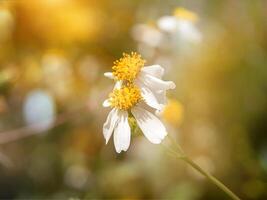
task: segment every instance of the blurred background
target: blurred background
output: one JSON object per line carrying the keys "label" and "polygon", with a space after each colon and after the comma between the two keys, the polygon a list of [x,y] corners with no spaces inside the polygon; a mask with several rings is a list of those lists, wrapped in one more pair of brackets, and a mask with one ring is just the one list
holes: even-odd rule
{"label": "blurred background", "polygon": [[243,199],[267,199],[267,12],[267,2],[258,0],[220,0],[214,1],[198,0],[140,0],[130,1],[118,0],[114,1],[102,0],[0,0],[0,199],[7,199],[136,199],[177,199],[186,200],[227,199],[227,196],[184,163],[170,156],[162,146],[150,144],[141,134],[133,136],[129,150],[125,153],[116,154],[112,140],[105,146],[101,128],[110,109],[103,109],[101,104],[113,87],[113,82],[103,77],[103,73],[111,70],[113,62],[125,52],[137,51],[147,60],[147,65],[160,64],[164,67],[166,72],[164,79],[173,81],[178,85],[176,89],[168,93],[169,103],[162,116],[170,135],[177,140],[191,158],[202,167],[217,177],[234,191]]}

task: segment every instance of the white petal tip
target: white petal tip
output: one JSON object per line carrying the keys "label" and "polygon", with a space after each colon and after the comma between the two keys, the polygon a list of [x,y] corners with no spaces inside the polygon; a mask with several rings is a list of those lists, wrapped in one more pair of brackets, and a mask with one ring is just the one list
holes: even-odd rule
{"label": "white petal tip", "polygon": [[160,139],[154,140],[152,141],[150,140],[151,143],[156,144],[160,144],[162,141],[163,143],[163,141],[165,138],[167,134],[167,132],[165,136],[164,134],[164,137]]}
{"label": "white petal tip", "polygon": [[150,141],[151,143],[156,144],[160,144],[161,142],[161,140],[156,140],[154,141]]}
{"label": "white petal tip", "polygon": [[116,153],[120,154],[123,150],[121,149],[116,149]]}
{"label": "white petal tip", "polygon": [[163,138],[151,141],[150,139],[150,142],[154,144],[159,144],[164,140],[165,136]]}
{"label": "white petal tip", "polygon": [[109,144],[108,143],[108,139],[105,139],[105,145]]}
{"label": "white petal tip", "polygon": [[170,89],[175,89],[176,88],[176,84],[173,82],[171,82],[170,87]]}
{"label": "white petal tip", "polygon": [[156,116],[161,116],[162,112],[163,113],[165,106],[161,106],[157,109],[156,109],[154,114],[156,114]]}
{"label": "white petal tip", "polygon": [[161,116],[163,112],[164,108],[163,108],[159,110],[154,111],[156,112],[154,113],[158,116]]}
{"label": "white petal tip", "polygon": [[104,76],[111,79],[114,79],[113,73],[111,72],[106,72],[105,71]]}
{"label": "white petal tip", "polygon": [[121,153],[122,151],[126,152],[128,150],[129,146],[124,146],[126,147],[121,147],[120,149],[116,149],[115,147],[115,149],[117,153]]}
{"label": "white petal tip", "polygon": [[103,108],[104,107],[110,107],[111,104],[110,103],[108,99],[106,100],[102,103]]}

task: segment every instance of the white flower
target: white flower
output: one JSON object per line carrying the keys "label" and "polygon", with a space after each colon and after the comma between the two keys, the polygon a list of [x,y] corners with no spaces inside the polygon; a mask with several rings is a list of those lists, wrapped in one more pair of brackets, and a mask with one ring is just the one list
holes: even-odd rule
{"label": "white flower", "polygon": [[157,23],[159,29],[168,33],[174,34],[178,34],[178,35],[181,39],[196,43],[197,43],[201,42],[202,38],[201,34],[195,25],[195,21],[196,22],[198,18],[196,14],[183,8],[177,8],[173,16],[164,16],[160,18],[159,19]]}
{"label": "white flower", "polygon": [[163,109],[166,104],[166,90],[173,89],[177,86],[171,81],[162,81],[162,77],[164,73],[164,69],[159,65],[144,66],[145,61],[141,57],[141,56],[135,53],[129,54],[123,54],[123,58],[115,62],[113,68],[113,72],[106,72],[104,75],[109,78],[114,79],[117,81],[129,82],[133,83],[139,87],[141,92],[142,97],[147,105],[155,109],[159,112]]}
{"label": "white flower", "polygon": [[146,137],[151,143],[158,144],[162,141],[167,134],[167,132],[164,126],[160,120],[151,112],[146,109],[146,105],[142,102],[142,98],[141,93],[138,87],[133,85],[129,86],[122,86],[121,88],[117,87],[110,95],[109,99],[105,100],[103,104],[104,107],[112,107],[112,109],[108,115],[107,119],[103,126],[103,132],[106,142],[108,142],[113,132],[114,143],[117,154],[122,151],[126,151],[129,147],[131,138],[131,129],[128,122],[128,118],[129,112],[133,115],[138,125]]}
{"label": "white flower", "polygon": [[115,86],[108,99],[104,101],[103,106],[112,108],[103,127],[103,132],[106,142],[108,142],[113,132],[114,132],[114,143],[116,152],[126,151],[129,148],[131,135],[131,130],[128,121],[129,112],[134,117],[138,125],[146,137],[151,143],[158,144],[162,141],[167,134],[167,132],[163,124],[155,115],[155,111],[161,111],[166,102],[166,90],[175,88],[175,84],[170,81],[165,81],[161,80],[164,72],[163,68],[158,65],[155,65],[144,67],[145,61],[136,53],[124,54],[122,58],[114,63],[113,72],[104,73],[106,74],[104,75],[116,81]]}

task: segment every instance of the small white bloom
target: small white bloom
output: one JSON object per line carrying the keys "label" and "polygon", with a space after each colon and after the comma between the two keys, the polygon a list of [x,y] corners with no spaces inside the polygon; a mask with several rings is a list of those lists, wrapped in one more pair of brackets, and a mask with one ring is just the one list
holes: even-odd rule
{"label": "small white bloom", "polygon": [[158,144],[162,141],[167,134],[167,132],[164,126],[160,120],[151,112],[146,109],[146,105],[142,102],[142,98],[141,93],[138,87],[134,86],[123,86],[120,88],[115,90],[110,94],[110,98],[104,101],[103,106],[109,106],[113,108],[108,115],[107,119],[103,126],[103,132],[106,142],[108,142],[113,132],[114,143],[117,154],[124,150],[125,152],[129,148],[131,136],[131,130],[128,121],[128,112],[131,112],[135,119],[138,125],[146,137],[151,143]]}
{"label": "small white bloom", "polygon": [[160,30],[164,31],[171,34],[175,34],[181,38],[183,40],[189,41],[192,42],[197,43],[201,42],[202,38],[202,36],[200,32],[197,28],[195,24],[198,18],[196,14],[183,8],[177,8],[173,16],[164,16],[160,18],[159,19],[157,23],[158,26]]}
{"label": "small white bloom", "polygon": [[171,81],[163,81],[162,78],[164,70],[161,66],[155,65],[144,67],[145,62],[141,57],[141,56],[135,53],[124,54],[122,58],[115,62],[114,61],[113,72],[108,72],[103,75],[109,78],[114,79],[116,83],[114,88],[108,99],[103,102],[103,107],[112,107],[112,108],[103,127],[103,133],[107,144],[108,141],[114,131],[114,143],[116,152],[126,151],[129,148],[131,135],[131,130],[128,121],[128,114],[131,113],[135,119],[138,125],[146,137],[151,143],[158,144],[162,141],[167,134],[167,132],[164,126],[154,113],[161,111],[166,102],[166,90],[175,88],[175,84]]}
{"label": "small white bloom", "polygon": [[159,65],[144,66],[144,61],[141,56],[135,53],[131,54],[124,54],[124,57],[114,63],[113,72],[108,72],[104,74],[106,77],[120,81],[132,82],[140,88],[142,97],[147,104],[158,111],[161,111],[164,107],[166,103],[166,90],[173,89],[176,87],[173,81],[162,81],[162,77],[164,73],[164,69]]}

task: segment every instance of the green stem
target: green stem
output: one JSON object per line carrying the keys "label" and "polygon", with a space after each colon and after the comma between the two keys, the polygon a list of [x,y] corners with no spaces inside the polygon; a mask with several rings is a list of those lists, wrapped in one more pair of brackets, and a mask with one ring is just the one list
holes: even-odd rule
{"label": "green stem", "polygon": [[240,198],[236,195],[227,187],[221,182],[216,178],[210,174],[206,172],[199,166],[189,158],[186,156],[182,156],[184,157],[178,157],[187,163],[193,168],[203,175],[204,176],[219,188],[223,191],[230,197],[234,200],[240,200]]}
{"label": "green stem", "polygon": [[168,135],[168,137],[171,142],[177,148],[178,152],[177,154],[177,152],[173,150],[169,150],[171,154],[180,159],[184,161],[197,171],[207,178],[210,181],[227,194],[231,199],[236,200],[241,200],[238,196],[233,193],[232,191],[216,178],[207,172],[205,171],[198,165],[194,162],[188,157],[186,155],[179,144],[177,143],[175,139]]}

